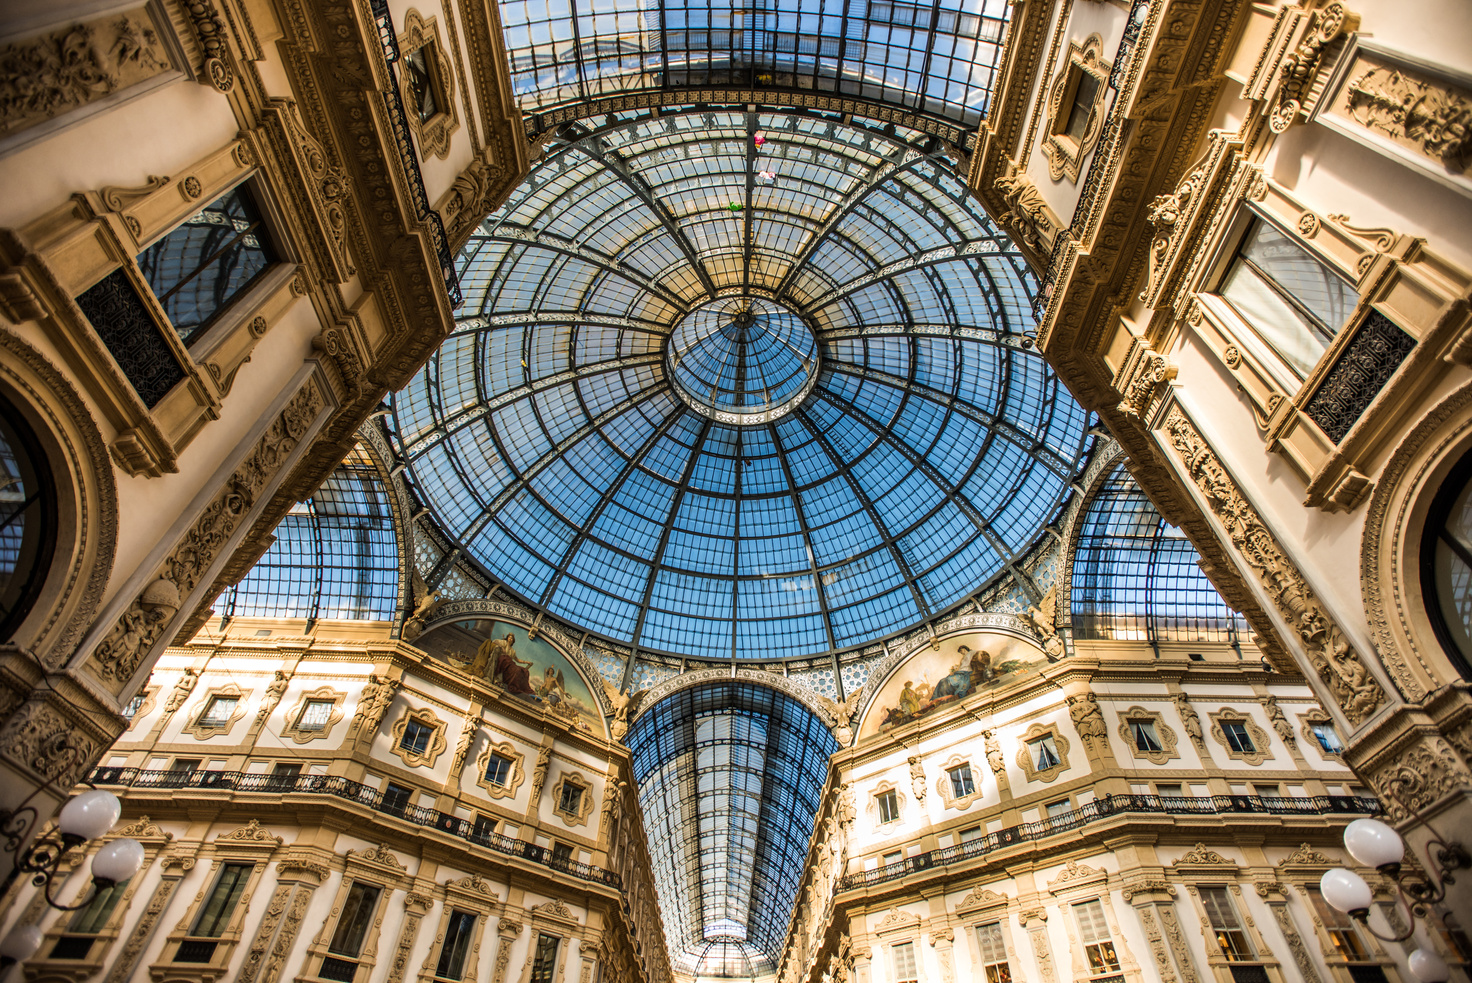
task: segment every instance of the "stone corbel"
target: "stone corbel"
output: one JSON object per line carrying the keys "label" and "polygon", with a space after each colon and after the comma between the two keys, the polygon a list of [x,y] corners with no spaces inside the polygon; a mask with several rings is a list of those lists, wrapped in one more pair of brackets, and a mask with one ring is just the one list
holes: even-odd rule
{"label": "stone corbel", "polygon": [[235,74],[229,49],[227,28],[211,0],[182,0],[180,5],[188,17],[198,42],[200,59],[197,80],[223,93],[228,93],[234,86]]}
{"label": "stone corbel", "polygon": [[261,113],[261,134],[270,151],[278,158],[276,172],[280,174],[298,214],[315,218],[302,224],[309,232],[307,238],[320,268],[337,283],[345,282],[356,273],[347,244],[347,210],[350,193],[345,171],[332,160],[327,149],[304,127],[293,101],[275,98]]}
{"label": "stone corbel", "polygon": [[1043,256],[1048,256],[1061,229],[1061,224],[1057,216],[1047,204],[1033,182],[1013,163],[1009,162],[1006,173],[995,180],[995,187],[1009,208],[1000,218],[1000,222],[1009,227],[1020,241]]}
{"label": "stone corbel", "polygon": [[1173,289],[1182,258],[1192,255],[1188,244],[1195,238],[1194,231],[1215,212],[1223,197],[1233,192],[1241,195],[1255,178],[1255,169],[1248,165],[1232,166],[1242,142],[1226,130],[1213,130],[1208,134],[1206,151],[1186,173],[1173,192],[1157,196],[1147,208],[1146,217],[1156,230],[1149,248],[1149,271],[1145,287],[1139,296],[1140,301],[1151,309],[1171,305]]}
{"label": "stone corbel", "polygon": [[1178,370],[1176,365],[1152,349],[1143,338],[1133,338],[1130,347],[1112,383],[1122,398],[1116,409],[1129,416],[1148,419],[1166,385],[1176,377]]}
{"label": "stone corbel", "polygon": [[1336,0],[1318,9],[1307,6],[1281,8],[1255,69],[1243,89],[1243,98],[1260,102],[1274,134],[1284,132],[1306,112],[1310,110],[1318,88],[1315,84],[1321,71],[1326,71],[1324,52],[1330,45],[1359,27],[1359,17]]}

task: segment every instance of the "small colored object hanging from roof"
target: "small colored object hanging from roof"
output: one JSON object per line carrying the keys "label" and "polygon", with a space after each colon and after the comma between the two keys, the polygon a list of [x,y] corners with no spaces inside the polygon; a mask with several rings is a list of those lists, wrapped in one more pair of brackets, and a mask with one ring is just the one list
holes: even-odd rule
{"label": "small colored object hanging from roof", "polygon": [[764,183],[771,183],[775,178],[775,172],[769,170],[757,171],[757,179]]}
{"label": "small colored object hanging from roof", "polygon": [[764,135],[759,132],[754,135],[754,142],[757,147],[763,146],[766,141]]}
{"label": "small colored object hanging from roof", "polygon": [[744,210],[743,204],[736,202],[731,202],[728,206],[729,210],[733,212],[740,212]]}

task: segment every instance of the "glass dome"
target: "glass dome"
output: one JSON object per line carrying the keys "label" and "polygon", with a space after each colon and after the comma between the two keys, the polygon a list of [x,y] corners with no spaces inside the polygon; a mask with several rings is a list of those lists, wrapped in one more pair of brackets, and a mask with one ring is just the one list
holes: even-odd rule
{"label": "glass dome", "polygon": [[917,131],[804,113],[713,110],[605,117],[563,127],[524,183],[472,238],[459,260],[467,302],[455,332],[393,402],[393,427],[415,489],[446,539],[493,581],[548,615],[640,651],[711,660],[798,658],[854,648],[913,627],[976,595],[1031,547],[1069,489],[1086,445],[1086,417],[1031,346],[1029,306],[1034,282],[1009,240],[969,195],[940,142]]}

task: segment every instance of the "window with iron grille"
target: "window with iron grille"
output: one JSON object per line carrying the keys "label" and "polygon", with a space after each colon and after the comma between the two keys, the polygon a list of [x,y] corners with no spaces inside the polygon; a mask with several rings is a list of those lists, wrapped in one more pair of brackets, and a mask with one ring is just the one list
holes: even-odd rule
{"label": "window with iron grille", "polygon": [[1235,910],[1227,886],[1198,886],[1198,893],[1216,942],[1227,959],[1232,961],[1253,960],[1256,954]]}
{"label": "window with iron grille", "polygon": [[895,983],[918,983],[919,979],[914,944],[910,942],[905,942],[892,945],[891,950]]}
{"label": "window with iron grille", "polygon": [[484,839],[489,837],[495,833],[497,823],[495,819],[484,815],[478,814],[474,822],[472,830],[472,837]]}
{"label": "window with iron grille", "polygon": [[179,336],[187,345],[200,334],[231,301],[249,287],[279,257],[250,190],[244,184],[226,193],[139,254],[138,265]]}
{"label": "window with iron grille", "polygon": [[959,799],[976,793],[972,774],[969,763],[948,769],[953,797]]}
{"label": "window with iron grille", "polygon": [[558,843],[554,845],[552,852],[552,861],[560,863],[565,863],[571,861],[573,857],[573,848],[571,844],[563,843]]}
{"label": "window with iron grille", "polygon": [[1012,977],[1000,923],[994,922],[977,926],[976,935],[981,958],[981,966],[985,983],[1011,983]]}
{"label": "window with iron grille", "polygon": [[1244,723],[1236,721],[1225,720],[1220,722],[1223,735],[1229,747],[1237,753],[1248,755],[1255,754],[1257,749]]}
{"label": "window with iron grille", "polygon": [[408,806],[412,792],[409,788],[391,782],[386,784],[383,795],[381,806],[382,811],[394,815],[403,815]]}
{"label": "window with iron grille", "polygon": [[1096,974],[1120,970],[1120,964],[1104,914],[1101,902],[1097,899],[1074,904],[1073,908],[1080,930],[1080,936],[1091,973]]}
{"label": "window with iron grille", "polygon": [[468,952],[477,918],[473,913],[455,909],[451,914],[446,925],[444,938],[435,974],[436,978],[448,980],[460,980],[463,976]]}

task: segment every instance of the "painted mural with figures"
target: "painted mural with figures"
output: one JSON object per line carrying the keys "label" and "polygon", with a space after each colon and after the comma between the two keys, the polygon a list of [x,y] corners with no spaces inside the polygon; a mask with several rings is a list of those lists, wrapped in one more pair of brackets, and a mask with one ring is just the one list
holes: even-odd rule
{"label": "painted mural with figures", "polygon": [[539,704],[573,722],[582,730],[602,733],[603,724],[598,702],[581,676],[565,656],[545,640],[531,637],[524,626],[487,619],[468,619],[436,627],[414,640],[414,644],[432,657],[448,663],[504,689],[507,697]]}
{"label": "painted mural with figures", "polygon": [[898,666],[879,690],[860,728],[860,738],[886,732],[940,708],[996,686],[1005,679],[1030,671],[1046,664],[1047,659],[1036,645],[1010,635],[988,632],[981,632],[942,638],[938,650],[926,647]]}

